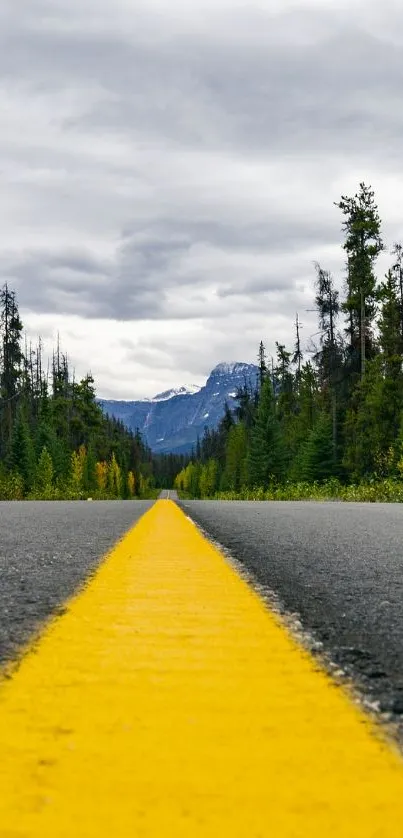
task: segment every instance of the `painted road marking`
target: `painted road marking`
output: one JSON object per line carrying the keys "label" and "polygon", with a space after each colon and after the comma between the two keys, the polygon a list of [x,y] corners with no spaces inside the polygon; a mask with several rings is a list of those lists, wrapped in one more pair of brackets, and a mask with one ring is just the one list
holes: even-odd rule
{"label": "painted road marking", "polygon": [[0,838],[188,838],[256,838],[263,835],[278,838],[401,838],[403,831],[403,764],[397,752],[378,739],[369,721],[295,643],[254,593],[171,500],[158,501],[108,557],[86,589],[70,602],[67,612],[47,628],[36,650],[26,656],[12,678],[2,683],[0,693]]}

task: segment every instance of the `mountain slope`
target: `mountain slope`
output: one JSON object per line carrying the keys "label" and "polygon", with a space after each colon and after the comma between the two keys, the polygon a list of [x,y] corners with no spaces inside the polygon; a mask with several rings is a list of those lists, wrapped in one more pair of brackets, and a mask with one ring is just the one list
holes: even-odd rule
{"label": "mountain slope", "polygon": [[205,426],[215,429],[223,414],[226,401],[231,409],[236,407],[235,397],[237,389],[245,384],[255,386],[259,369],[254,365],[237,362],[230,364],[220,363],[213,369],[204,387],[180,388],[159,394],[150,400],[128,401],[98,400],[104,412],[121,420],[132,430],[140,429],[145,440],[155,452],[188,452],[196,442],[198,435],[202,436]]}

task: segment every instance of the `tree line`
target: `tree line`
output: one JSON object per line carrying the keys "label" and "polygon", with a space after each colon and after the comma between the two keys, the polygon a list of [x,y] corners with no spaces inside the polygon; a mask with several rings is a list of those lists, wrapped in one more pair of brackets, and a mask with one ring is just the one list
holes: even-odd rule
{"label": "tree line", "polygon": [[67,356],[61,349],[59,341],[49,362],[45,363],[41,339],[34,347],[25,340],[15,292],[6,283],[0,291],[0,499],[41,498],[126,498],[151,496],[158,491],[158,479],[173,479],[172,473],[183,465],[183,459],[155,463],[152,453],[137,430],[134,434],[118,420],[105,416],[97,402],[94,379],[90,373],[76,381]]}
{"label": "tree line", "polygon": [[[375,275],[376,263],[381,252],[386,249],[381,230],[381,221],[373,189],[361,182],[357,194],[343,197],[335,204],[341,210],[345,267],[343,290],[339,290],[331,273],[318,263],[315,267],[314,304],[318,319],[318,340],[303,351],[300,319],[297,313],[294,325],[294,336],[289,346],[276,342],[276,358],[267,359],[263,340],[258,351],[258,379],[255,387],[246,382],[237,394],[237,408],[233,413],[227,407],[218,428],[213,431],[206,429],[191,460],[176,475],[175,486],[192,497],[207,497],[222,493],[233,496],[265,497],[310,496],[313,485],[318,490],[348,496],[352,486],[367,487],[369,499],[375,499],[382,483],[384,493],[400,499],[400,480],[403,470],[403,245],[397,242],[392,246],[390,267],[380,282]],[[376,484],[379,489],[371,494],[368,488]]]}

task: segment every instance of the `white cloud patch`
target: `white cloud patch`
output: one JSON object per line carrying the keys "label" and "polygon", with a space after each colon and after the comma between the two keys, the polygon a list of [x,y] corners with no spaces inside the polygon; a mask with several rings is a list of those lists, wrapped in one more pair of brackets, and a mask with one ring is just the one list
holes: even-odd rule
{"label": "white cloud patch", "polygon": [[[250,0],[190,0],[186,4],[165,0],[31,0],[3,0],[0,10],[0,108],[3,116],[0,140],[0,272],[16,290],[30,336],[39,330],[48,342],[59,331],[79,375],[91,367],[101,395],[120,398],[150,395],[175,385],[201,383],[213,365],[222,360],[254,360],[261,337],[272,354],[275,340],[289,344],[296,310],[304,324],[304,340],[317,329],[311,307],[315,259],[343,279],[342,218],[332,202],[355,191],[361,179],[374,186],[388,243],[403,237],[403,179],[400,164],[403,129],[403,111],[401,107],[403,8],[392,2],[323,0]],[[379,262],[380,274],[389,263],[386,253]]]}

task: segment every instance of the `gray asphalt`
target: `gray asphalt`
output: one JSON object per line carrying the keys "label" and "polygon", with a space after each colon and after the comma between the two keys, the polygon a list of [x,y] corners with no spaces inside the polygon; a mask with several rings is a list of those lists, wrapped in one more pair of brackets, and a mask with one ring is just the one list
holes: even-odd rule
{"label": "gray asphalt", "polygon": [[304,629],[320,641],[326,654],[348,674],[366,697],[379,704],[379,709],[401,722],[403,718],[403,506],[395,504],[367,504],[284,502],[239,502],[188,501],[179,503],[182,509],[247,568],[259,584],[266,586],[277,594],[285,611],[299,614]]}
{"label": "gray asphalt", "polygon": [[75,592],[95,569],[104,555],[142,515],[152,505],[153,501],[117,501],[107,502],[0,502],[0,662],[17,658],[21,648],[51,614],[59,612],[65,600]]}

